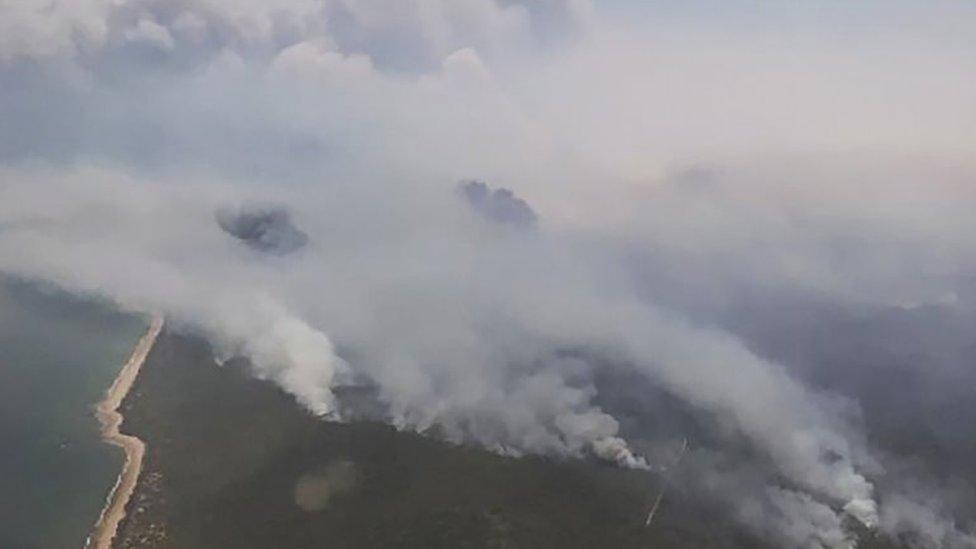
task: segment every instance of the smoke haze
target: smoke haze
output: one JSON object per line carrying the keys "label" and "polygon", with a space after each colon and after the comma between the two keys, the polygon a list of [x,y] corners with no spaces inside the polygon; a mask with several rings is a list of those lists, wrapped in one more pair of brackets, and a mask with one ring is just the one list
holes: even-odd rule
{"label": "smoke haze", "polygon": [[[595,458],[626,467],[661,469],[674,442],[695,434],[681,485],[727,503],[745,525],[790,547],[847,547],[853,543],[849,518],[920,547],[973,547],[974,422],[973,328],[976,324],[976,170],[974,166],[976,12],[963,3],[862,3],[846,12],[831,3],[815,14],[798,7],[757,8],[737,1],[705,14],[664,3],[591,2],[306,0],[276,2],[96,0],[0,5],[0,271],[110,298],[126,309],[162,311],[178,325],[205,333],[222,355],[245,354],[259,377],[273,380],[316,415],[342,420],[341,388],[367,387],[393,425],[507,453]],[[950,464],[954,479],[931,463]]]}

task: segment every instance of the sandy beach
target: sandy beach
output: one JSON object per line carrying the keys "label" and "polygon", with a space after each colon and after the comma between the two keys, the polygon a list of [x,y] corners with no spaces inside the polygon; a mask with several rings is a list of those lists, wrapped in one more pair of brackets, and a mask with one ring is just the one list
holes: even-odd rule
{"label": "sandy beach", "polygon": [[145,447],[144,442],[138,438],[120,433],[119,428],[124,418],[118,409],[131,388],[145,359],[152,347],[163,326],[163,317],[158,315],[153,317],[147,332],[137,343],[131,355],[108,390],[104,399],[97,404],[95,413],[101,425],[102,439],[108,443],[122,448],[125,453],[125,462],[114,487],[110,493],[105,506],[86,544],[86,548],[101,549],[109,549],[121,520],[125,515],[125,507],[132,494],[141,470]]}

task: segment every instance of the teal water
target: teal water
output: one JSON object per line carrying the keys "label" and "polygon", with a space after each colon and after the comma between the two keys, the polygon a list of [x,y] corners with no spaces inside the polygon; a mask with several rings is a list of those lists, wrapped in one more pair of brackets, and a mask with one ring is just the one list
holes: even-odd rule
{"label": "teal water", "polygon": [[61,292],[0,277],[0,549],[57,549],[82,547],[115,481],[124,458],[121,450],[102,444],[93,410],[146,328],[144,319],[117,312],[104,303],[75,298]]}

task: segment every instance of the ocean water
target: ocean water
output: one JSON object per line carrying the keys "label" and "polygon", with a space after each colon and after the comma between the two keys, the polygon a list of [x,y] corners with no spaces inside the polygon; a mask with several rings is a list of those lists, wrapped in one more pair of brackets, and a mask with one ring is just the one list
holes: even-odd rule
{"label": "ocean water", "polygon": [[105,303],[75,298],[56,290],[0,277],[0,549],[57,549],[82,547],[116,479],[124,458],[122,450],[102,444],[93,410],[146,328],[145,319],[115,311]]}

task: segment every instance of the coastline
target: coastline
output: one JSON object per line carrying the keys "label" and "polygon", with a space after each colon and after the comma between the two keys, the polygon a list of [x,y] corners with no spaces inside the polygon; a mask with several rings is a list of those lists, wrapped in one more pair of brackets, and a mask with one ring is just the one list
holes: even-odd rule
{"label": "coastline", "polygon": [[110,549],[112,541],[116,534],[120,522],[125,515],[125,508],[132,494],[141,471],[146,444],[139,438],[121,433],[119,429],[124,418],[118,410],[133,384],[148,354],[152,348],[163,326],[163,316],[154,315],[147,331],[137,343],[132,353],[107,391],[104,399],[96,405],[95,414],[101,426],[102,439],[107,443],[122,448],[125,454],[125,459],[123,467],[90,536],[86,539],[85,549]]}

